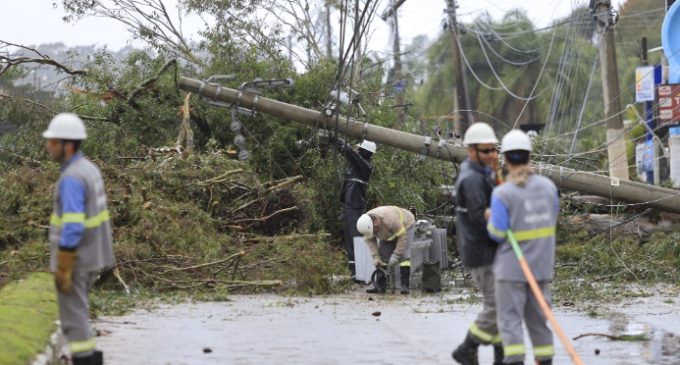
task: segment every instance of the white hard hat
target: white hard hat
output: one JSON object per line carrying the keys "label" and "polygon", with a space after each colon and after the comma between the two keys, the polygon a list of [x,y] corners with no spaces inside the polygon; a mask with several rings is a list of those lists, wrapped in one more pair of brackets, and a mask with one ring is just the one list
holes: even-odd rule
{"label": "white hard hat", "polygon": [[358,232],[362,234],[367,239],[372,238],[374,234],[373,231],[373,222],[371,217],[367,214],[363,214],[358,218],[356,225]]}
{"label": "white hard hat", "polygon": [[84,123],[82,121],[76,114],[68,113],[60,113],[51,120],[47,129],[42,135],[44,138],[51,139],[76,140],[83,140],[87,137]]}
{"label": "white hard hat", "polygon": [[368,140],[363,140],[360,144],[356,145],[360,148],[372,153],[376,153],[377,148],[376,143]]}
{"label": "white hard hat", "polygon": [[463,143],[467,146],[478,144],[498,143],[498,140],[491,126],[482,122],[478,122],[473,124],[469,127],[465,133]]}
{"label": "white hard hat", "polygon": [[513,129],[505,135],[502,139],[501,148],[500,152],[504,153],[508,151],[518,150],[522,150],[532,152],[532,143],[530,138],[527,134],[522,131],[517,129]]}

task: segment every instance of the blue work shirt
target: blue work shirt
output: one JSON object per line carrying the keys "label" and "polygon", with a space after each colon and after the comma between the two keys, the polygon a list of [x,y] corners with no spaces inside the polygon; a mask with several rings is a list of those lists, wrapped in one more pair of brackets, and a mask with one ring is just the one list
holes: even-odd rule
{"label": "blue work shirt", "polygon": [[[67,176],[61,179],[59,186],[59,192],[60,202],[62,209],[62,214],[67,214],[71,213],[78,214],[85,214],[86,192],[84,184],[79,180],[71,176]],[[85,228],[84,223],[69,223],[64,224],[61,232],[60,243],[60,247],[66,249],[75,249],[82,238]],[[73,162],[83,157],[82,152],[78,152],[62,165],[61,171],[63,171]]]}

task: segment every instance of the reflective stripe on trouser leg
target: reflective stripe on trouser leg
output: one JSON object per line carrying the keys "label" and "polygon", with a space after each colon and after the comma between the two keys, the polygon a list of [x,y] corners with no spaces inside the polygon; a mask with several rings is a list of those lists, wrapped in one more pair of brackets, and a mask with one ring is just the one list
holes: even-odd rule
{"label": "reflective stripe on trouser leg", "polygon": [[523,362],[525,357],[524,339],[523,332],[523,320],[525,309],[525,305],[529,294],[526,282],[497,281],[495,283],[495,293],[496,303],[503,303],[497,307],[497,321],[501,336],[504,350],[504,363],[508,363]]}
{"label": "reflective stripe on trouser leg", "polygon": [[[525,345],[523,344],[509,344],[503,346],[504,353],[505,357],[504,363],[509,363],[508,357],[509,358],[513,358],[520,357],[524,358],[526,350],[525,349]],[[513,363],[516,362],[523,362],[521,361],[513,361]]]}
{"label": "reflective stripe on trouser leg", "polygon": [[493,267],[490,265],[478,267],[469,269],[473,280],[481,292],[483,297],[483,307],[477,318],[469,328],[470,332],[476,341],[482,344],[500,344],[501,340],[497,324],[496,301],[495,296]]}
{"label": "reflective stripe on trouser leg", "polygon": [[95,338],[92,338],[87,340],[81,341],[75,341],[69,342],[69,346],[70,350],[74,357],[88,356],[93,353],[96,346]]}
{"label": "reflective stripe on trouser leg", "polygon": [[[550,359],[554,356],[553,337],[551,330],[547,327],[547,319],[532,293],[528,298],[525,308],[524,320],[531,340],[533,345],[533,349],[535,358],[540,361]],[[551,305],[551,298],[549,286],[549,282],[541,281],[538,284],[543,293],[544,297],[549,305]]]}
{"label": "reflective stripe on trouser leg", "polygon": [[92,355],[94,348],[94,338],[89,321],[89,304],[88,295],[89,289],[95,277],[95,273],[73,272],[72,285],[73,291],[69,294],[58,293],[57,297],[58,301],[59,315],[62,331],[68,342],[74,357],[80,357]]}

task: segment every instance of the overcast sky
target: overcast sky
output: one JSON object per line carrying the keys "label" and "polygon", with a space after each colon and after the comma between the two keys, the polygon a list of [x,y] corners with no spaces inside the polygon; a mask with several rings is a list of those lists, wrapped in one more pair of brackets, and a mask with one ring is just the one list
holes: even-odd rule
{"label": "overcast sky", "polygon": [[[61,21],[64,14],[62,7],[54,8],[53,2],[61,3],[57,0],[5,0],[0,15],[0,40],[27,45],[54,42],[62,42],[70,46],[79,45],[93,45],[105,46],[114,51],[131,43],[130,37],[123,25],[110,19],[94,18],[85,19],[73,24],[68,24]],[[531,20],[538,26],[549,25],[552,20],[569,14],[573,7],[586,4],[589,0],[458,0],[459,6],[458,12],[464,21],[470,21],[486,10],[496,19],[509,10],[518,8],[526,10]],[[400,31],[404,45],[410,43],[411,39],[420,34],[426,34],[432,40],[441,30],[445,0],[407,0],[400,10]],[[389,27],[378,18],[374,23],[374,27],[369,48],[375,51],[389,51]],[[203,22],[196,17],[185,20],[185,33],[195,35]],[[177,0],[165,0],[167,7],[175,7]],[[381,0],[380,10],[384,9],[389,0]],[[614,0],[617,7],[625,0]]]}

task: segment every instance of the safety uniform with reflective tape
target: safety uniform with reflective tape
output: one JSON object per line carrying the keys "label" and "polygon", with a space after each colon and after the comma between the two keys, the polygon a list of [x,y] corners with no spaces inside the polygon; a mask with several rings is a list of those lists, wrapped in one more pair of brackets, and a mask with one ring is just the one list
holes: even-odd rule
{"label": "safety uniform with reflective tape", "polygon": [[380,255],[384,262],[386,252],[383,248],[379,251],[376,239],[380,240],[380,246],[390,247],[390,252],[387,257],[393,253],[400,257],[400,266],[410,266],[410,246],[413,236],[415,218],[411,212],[405,209],[395,206],[381,206],[367,212],[368,215],[376,217],[380,222],[378,229],[373,238],[366,240],[368,246],[372,256]]}
{"label": "safety uniform with reflective tape", "polygon": [[59,312],[62,330],[68,341],[74,357],[89,356],[95,348],[94,336],[89,323],[88,293],[98,270],[113,266],[114,262],[112,246],[112,232],[103,179],[99,170],[93,163],[79,153],[63,164],[60,178],[55,187],[53,212],[50,221],[50,232],[49,237],[51,252],[50,269],[55,272],[57,263],[57,253],[59,249],[75,249],[77,260],[72,279],[73,292],[69,294],[58,293]]}
{"label": "safety uniform with reflective tape", "polygon": [[552,358],[554,353],[552,333],[547,326],[546,319],[532,294],[512,247],[506,240],[507,230],[511,229],[516,237],[526,260],[544,294],[546,301],[550,304],[549,284],[553,277],[553,270],[555,259],[555,233],[557,217],[559,210],[559,200],[556,186],[547,178],[537,175],[531,175],[524,187],[508,182],[494,189],[491,200],[491,217],[487,228],[491,237],[500,243],[495,257],[494,268],[498,322],[504,349],[506,363],[519,362],[524,361],[525,351],[522,323],[526,324],[533,346],[534,357],[540,361]]}
{"label": "safety uniform with reflective tape", "polygon": [[344,236],[345,248],[350,271],[355,275],[354,237],[361,236],[356,227],[356,223],[359,217],[366,212],[367,204],[367,193],[368,185],[372,172],[373,168],[369,160],[364,158],[347,143],[336,138],[335,143],[338,149],[348,162],[348,166],[343,180],[340,198],[343,208]]}
{"label": "safety uniform with reflective tape", "polygon": [[482,344],[497,344],[501,342],[496,321],[496,305],[494,291],[494,278],[492,266],[498,244],[490,238],[486,228],[487,222],[484,215],[485,210],[490,206],[491,193],[495,185],[492,169],[467,158],[461,165],[455,186],[456,218],[456,226],[457,240],[460,256],[464,266],[469,270],[473,280],[482,294],[482,309],[469,329],[469,333],[476,342]]}

